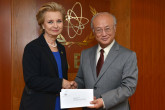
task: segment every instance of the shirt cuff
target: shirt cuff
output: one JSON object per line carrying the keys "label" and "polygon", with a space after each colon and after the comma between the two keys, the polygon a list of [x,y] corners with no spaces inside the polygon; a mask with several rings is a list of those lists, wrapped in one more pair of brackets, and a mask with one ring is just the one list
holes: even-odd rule
{"label": "shirt cuff", "polygon": [[102,98],[103,104],[103,109],[105,109],[105,107],[104,100]]}

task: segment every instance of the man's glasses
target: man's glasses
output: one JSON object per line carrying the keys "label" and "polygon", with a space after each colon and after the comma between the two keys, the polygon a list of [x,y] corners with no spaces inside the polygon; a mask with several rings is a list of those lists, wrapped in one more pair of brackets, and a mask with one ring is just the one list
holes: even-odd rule
{"label": "man's glasses", "polygon": [[108,26],[107,26],[103,29],[101,28],[98,28],[94,30],[96,34],[100,35],[104,32],[102,31],[104,30],[105,34],[106,32],[107,34],[112,32],[114,28],[114,25],[110,27]]}

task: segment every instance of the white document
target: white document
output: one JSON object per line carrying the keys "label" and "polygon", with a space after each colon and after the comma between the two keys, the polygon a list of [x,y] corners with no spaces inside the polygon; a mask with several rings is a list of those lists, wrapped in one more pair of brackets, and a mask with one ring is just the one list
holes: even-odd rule
{"label": "white document", "polygon": [[61,109],[70,108],[82,107],[93,106],[93,105],[89,103],[92,101],[93,101],[93,97],[94,97],[93,93],[93,89],[62,89],[60,93],[60,99]]}

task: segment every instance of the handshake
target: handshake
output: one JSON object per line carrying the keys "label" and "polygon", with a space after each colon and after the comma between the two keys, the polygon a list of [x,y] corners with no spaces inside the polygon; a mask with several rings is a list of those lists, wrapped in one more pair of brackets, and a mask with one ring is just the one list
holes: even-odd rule
{"label": "handshake", "polygon": [[62,89],[77,89],[77,87],[78,87],[76,82],[74,81],[69,81],[65,79],[63,79],[62,84]]}

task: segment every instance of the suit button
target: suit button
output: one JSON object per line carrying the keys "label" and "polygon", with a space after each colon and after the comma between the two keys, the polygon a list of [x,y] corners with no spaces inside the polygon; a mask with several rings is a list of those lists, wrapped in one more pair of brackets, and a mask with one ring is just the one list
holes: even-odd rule
{"label": "suit button", "polygon": [[97,88],[98,87],[94,87],[95,91]]}

